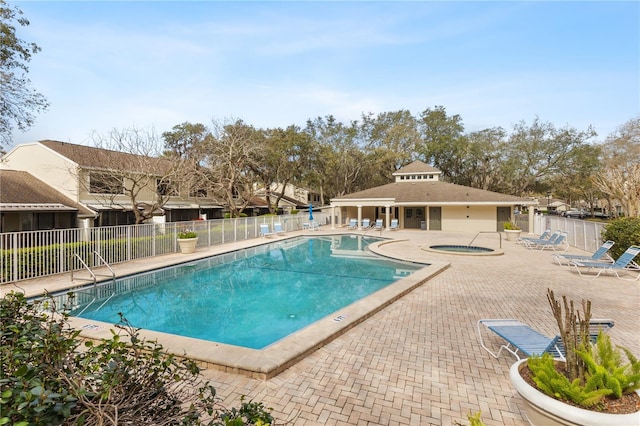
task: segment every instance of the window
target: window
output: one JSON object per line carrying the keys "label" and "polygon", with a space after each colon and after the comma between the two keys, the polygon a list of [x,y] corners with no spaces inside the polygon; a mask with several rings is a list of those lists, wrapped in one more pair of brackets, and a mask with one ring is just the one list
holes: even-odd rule
{"label": "window", "polygon": [[111,175],[106,173],[102,173],[92,172],[90,175],[90,193],[101,194],[123,194],[123,181],[121,177]]}
{"label": "window", "polygon": [[189,195],[190,197],[199,198],[206,198],[208,195],[208,193],[206,189],[202,188],[198,189],[194,189],[190,190],[190,194]]}
{"label": "window", "polygon": [[164,196],[178,196],[178,191],[176,185],[170,181],[166,181],[162,179],[157,179],[156,181],[157,191],[159,195]]}

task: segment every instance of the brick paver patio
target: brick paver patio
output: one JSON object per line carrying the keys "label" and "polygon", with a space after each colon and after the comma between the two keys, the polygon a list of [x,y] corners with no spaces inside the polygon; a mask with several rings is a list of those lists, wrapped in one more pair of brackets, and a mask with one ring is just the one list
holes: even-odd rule
{"label": "brick paver patio", "polygon": [[[467,414],[481,411],[485,425],[526,425],[521,399],[512,388],[508,376],[509,367],[516,360],[508,353],[495,360],[479,346],[476,334],[476,321],[481,318],[517,318],[549,336],[556,335],[556,325],[546,299],[547,288],[552,288],[557,296],[566,295],[579,303],[582,298],[592,300],[592,317],[614,319],[615,327],[609,332],[614,342],[626,346],[640,357],[640,282],[621,281],[614,277],[586,278],[552,263],[550,251],[532,251],[510,242],[501,242],[505,255],[485,257],[451,255],[426,252],[421,247],[436,244],[468,244],[474,235],[426,231],[398,231],[381,234],[404,241],[382,246],[383,254],[411,259],[450,262],[451,266],[436,277],[329,343],[274,378],[265,381],[209,369],[204,373],[215,385],[219,396],[227,406],[237,406],[242,395],[271,407],[278,424],[301,425],[468,425]],[[483,234],[473,244],[498,248],[497,234]],[[486,335],[490,344],[499,345],[500,339]],[[4,285],[1,292],[9,291]]]}
{"label": "brick paver patio", "polygon": [[[435,244],[467,244],[474,235],[417,231],[400,231],[392,237],[410,241],[388,245],[389,254],[452,262],[449,269],[271,380],[260,381],[213,371],[207,372],[227,405],[237,404],[242,394],[273,408],[279,423],[295,425],[441,425],[468,424],[466,414],[480,411],[486,425],[525,425],[522,402],[509,383],[508,370],[514,359],[509,353],[496,360],[478,346],[475,322],[481,318],[518,318],[551,337],[556,334],[556,325],[546,299],[547,288],[552,288],[557,295],[565,294],[578,302],[583,298],[591,300],[593,317],[614,319],[616,324],[610,333],[615,343],[626,345],[636,354],[640,355],[640,283],[619,280],[614,277],[584,278],[553,263],[549,251],[533,251],[503,240],[504,256],[480,257],[436,254],[420,250],[420,246]],[[496,235],[485,235],[473,244],[497,247]],[[498,345],[500,339],[488,340]]]}

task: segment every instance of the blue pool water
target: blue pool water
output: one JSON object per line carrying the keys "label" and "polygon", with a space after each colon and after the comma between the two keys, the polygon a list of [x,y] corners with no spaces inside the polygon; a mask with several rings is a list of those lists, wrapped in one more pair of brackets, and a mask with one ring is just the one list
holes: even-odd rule
{"label": "blue pool water", "polygon": [[89,288],[76,294],[78,305],[71,315],[111,323],[118,323],[120,311],[134,327],[251,348],[260,349],[390,284],[424,266],[387,260],[373,255],[365,247],[376,238],[350,235],[287,239],[286,240],[159,270],[120,279],[115,283],[107,283],[94,290]]}

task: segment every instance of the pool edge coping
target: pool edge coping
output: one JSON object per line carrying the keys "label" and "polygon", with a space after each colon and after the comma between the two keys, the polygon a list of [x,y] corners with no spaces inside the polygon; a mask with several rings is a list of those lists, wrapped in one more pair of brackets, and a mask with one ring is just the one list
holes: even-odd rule
{"label": "pool edge coping", "polygon": [[[264,380],[274,377],[292,366],[308,355],[337,338],[448,268],[451,264],[447,262],[434,262],[408,276],[324,317],[317,321],[262,349],[253,349],[148,330],[139,330],[139,338],[160,343],[165,351],[175,356],[195,360],[201,367],[211,368]],[[111,338],[115,325],[77,317],[70,317],[70,324],[80,332],[80,338],[95,340]]]}

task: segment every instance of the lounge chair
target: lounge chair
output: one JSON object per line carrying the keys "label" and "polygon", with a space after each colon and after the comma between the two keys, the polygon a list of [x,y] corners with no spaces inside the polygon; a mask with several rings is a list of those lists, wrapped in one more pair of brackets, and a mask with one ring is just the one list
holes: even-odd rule
{"label": "lounge chair", "polygon": [[521,237],[516,240],[517,244],[524,245],[525,241],[538,240],[547,240],[551,235],[551,229],[547,229],[538,237]]}
{"label": "lounge chair", "polygon": [[[593,272],[597,271],[597,275],[590,275],[588,276],[598,277],[604,272],[608,273],[613,272],[617,278],[625,280],[635,281],[640,278],[640,266],[633,260],[640,252],[640,246],[630,246],[614,263],[598,262],[593,262],[581,260],[574,260],[570,262],[570,266],[575,267],[581,277],[583,274],[582,268],[586,270],[583,272]],[[634,278],[623,278],[619,272],[626,273],[630,271],[633,272],[637,271],[638,275]]]}
{"label": "lounge chair", "polygon": [[384,228],[383,224],[383,220],[381,219],[377,219],[373,227],[374,230],[383,230]]}
{"label": "lounge chair", "polygon": [[540,244],[544,244],[555,241],[560,236],[561,232],[561,231],[557,230],[550,235],[546,238],[522,238],[521,240],[521,244],[527,247],[534,245]]}
{"label": "lounge chair", "polygon": [[[483,349],[497,359],[503,349],[511,353],[520,361],[521,356],[526,357],[548,353],[555,357],[564,359],[565,355],[565,350],[560,335],[550,338],[527,325],[515,319],[482,319],[477,322],[477,328],[479,341]],[[499,350],[495,353],[486,346],[482,338],[481,325],[482,325],[505,340],[508,343],[500,346]],[[590,325],[589,329],[590,339],[593,342],[600,331],[606,331],[615,324],[612,320],[595,319],[590,321]]]}
{"label": "lounge chair", "polygon": [[358,225],[358,223],[357,219],[350,219],[349,226],[348,224],[348,229],[357,229]]}
{"label": "lounge chair", "polygon": [[366,218],[367,219],[363,219],[362,224],[362,229],[365,230],[370,228],[371,227],[371,223],[370,219]]}
{"label": "lounge chair", "polygon": [[397,231],[399,229],[398,226],[398,219],[392,219],[390,225],[389,230],[393,231]]}
{"label": "lounge chair", "polygon": [[272,236],[274,235],[272,234],[274,233],[270,232],[268,224],[264,223],[265,224],[260,224],[260,236],[263,237],[268,238]]}
{"label": "lounge chair", "polygon": [[560,254],[552,254],[554,260],[558,262],[559,265],[568,266],[571,261],[596,261],[613,263],[614,259],[606,252],[616,243],[614,241],[608,240],[600,246],[600,248],[594,252],[591,256],[580,255]]}
{"label": "lounge chair", "polygon": [[551,249],[554,251],[563,247],[565,252],[570,246],[566,243],[567,233],[562,231],[556,238],[547,242],[527,242],[526,247],[530,249],[538,249],[540,250]]}
{"label": "lounge chair", "polygon": [[274,233],[276,233],[278,235],[284,235],[285,233],[285,232],[282,227],[282,224],[280,223],[274,223]]}

